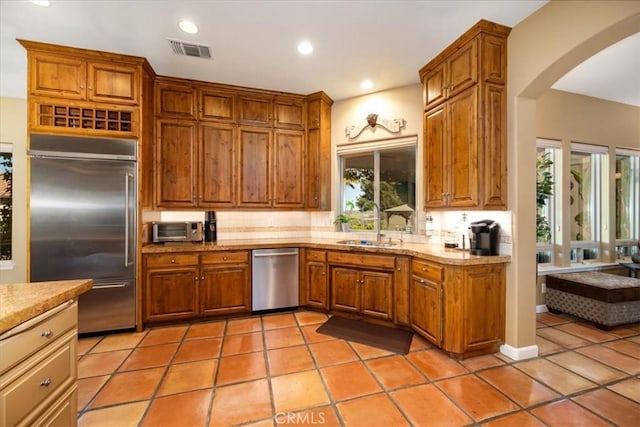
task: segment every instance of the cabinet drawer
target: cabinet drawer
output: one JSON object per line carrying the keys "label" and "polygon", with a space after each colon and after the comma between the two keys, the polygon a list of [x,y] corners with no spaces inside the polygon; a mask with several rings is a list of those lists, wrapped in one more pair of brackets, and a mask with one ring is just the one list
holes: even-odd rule
{"label": "cabinet drawer", "polygon": [[371,267],[385,269],[395,269],[395,257],[376,255],[336,252],[329,252],[327,256],[329,263]]}
{"label": "cabinet drawer", "polygon": [[28,326],[28,323],[22,325],[26,326],[23,331],[0,341],[0,373],[4,373],[8,369],[19,362],[60,337],[67,331],[76,327],[77,321],[77,302],[60,311],[61,307],[55,308],[44,314],[33,319],[33,326]]}
{"label": "cabinet drawer", "polygon": [[438,283],[442,283],[443,279],[444,269],[443,267],[437,264],[432,263],[425,261],[414,260],[412,262],[412,270],[413,274],[418,276],[432,281]]}
{"label": "cabinet drawer", "polygon": [[228,252],[224,252],[214,252],[206,254],[201,255],[201,264],[237,263],[249,263],[249,255],[248,251],[244,251]]}
{"label": "cabinet drawer", "polygon": [[198,265],[198,254],[168,254],[166,255],[159,255],[145,256],[146,267],[161,267],[165,266],[188,265]]}
{"label": "cabinet drawer", "polygon": [[306,260],[309,261],[317,261],[322,262],[326,261],[327,256],[327,252],[326,251],[314,250],[307,249],[306,252]]}
{"label": "cabinet drawer", "polygon": [[48,406],[46,402],[55,398],[76,381],[76,335],[77,331],[74,329],[66,334],[58,344],[29,359],[8,373],[0,377],[0,413],[3,417],[0,421],[0,425],[14,425],[27,417],[32,418],[41,414]]}

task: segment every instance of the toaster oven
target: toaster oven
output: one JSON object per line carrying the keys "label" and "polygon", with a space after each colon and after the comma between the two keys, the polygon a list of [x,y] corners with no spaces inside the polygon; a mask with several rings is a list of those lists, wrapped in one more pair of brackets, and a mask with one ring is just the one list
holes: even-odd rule
{"label": "toaster oven", "polygon": [[185,222],[154,222],[152,229],[152,243],[177,242],[201,242],[203,239],[203,226],[201,222],[194,222],[189,221]]}

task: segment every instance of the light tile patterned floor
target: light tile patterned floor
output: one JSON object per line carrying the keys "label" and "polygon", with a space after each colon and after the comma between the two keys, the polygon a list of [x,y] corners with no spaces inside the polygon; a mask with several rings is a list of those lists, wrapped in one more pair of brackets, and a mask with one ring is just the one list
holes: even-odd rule
{"label": "light tile patterned floor", "polygon": [[186,427],[240,425],[260,426],[301,425],[386,427],[393,426],[456,426],[461,425],[512,426],[640,426],[640,324],[629,325],[606,332],[570,316],[543,313],[537,315],[539,358],[516,362],[499,353],[456,361],[415,335],[409,355],[400,355],[316,333],[317,327],[327,319],[327,315],[306,311],[153,328],[140,333],[124,333],[79,339],[79,426],[118,426]]}

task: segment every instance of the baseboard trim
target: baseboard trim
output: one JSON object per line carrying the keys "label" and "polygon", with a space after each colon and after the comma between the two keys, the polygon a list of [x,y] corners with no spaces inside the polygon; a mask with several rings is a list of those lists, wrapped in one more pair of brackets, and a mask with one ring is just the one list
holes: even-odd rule
{"label": "baseboard trim", "polygon": [[548,312],[548,308],[547,308],[546,304],[541,304],[543,305],[536,305],[536,313],[543,313]]}
{"label": "baseboard trim", "polygon": [[539,354],[538,346],[534,345],[530,346],[517,348],[506,344],[500,346],[500,352],[503,354],[516,361],[528,359],[537,357]]}

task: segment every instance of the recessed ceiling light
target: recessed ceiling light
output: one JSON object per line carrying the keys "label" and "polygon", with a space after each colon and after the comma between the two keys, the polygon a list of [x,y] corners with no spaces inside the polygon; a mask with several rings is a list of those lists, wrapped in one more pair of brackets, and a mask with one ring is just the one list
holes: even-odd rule
{"label": "recessed ceiling light", "polygon": [[179,28],[184,32],[190,34],[195,34],[199,32],[198,27],[192,22],[187,20],[183,20],[178,23]]}
{"label": "recessed ceiling light", "polygon": [[361,89],[366,90],[372,89],[374,86],[373,82],[371,80],[367,79],[366,79],[362,81],[360,85]]}
{"label": "recessed ceiling light", "polygon": [[313,52],[313,48],[312,44],[308,41],[304,41],[300,42],[297,48],[297,49],[300,54],[307,55],[311,54]]}
{"label": "recessed ceiling light", "polygon": [[36,5],[46,7],[50,6],[50,1],[48,0],[31,0],[32,3]]}

